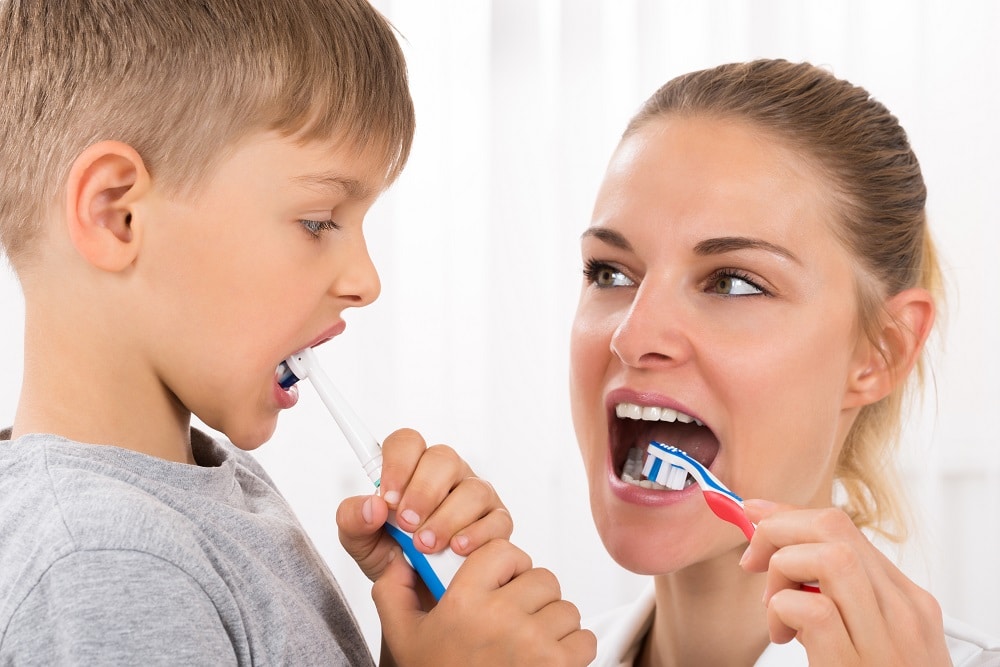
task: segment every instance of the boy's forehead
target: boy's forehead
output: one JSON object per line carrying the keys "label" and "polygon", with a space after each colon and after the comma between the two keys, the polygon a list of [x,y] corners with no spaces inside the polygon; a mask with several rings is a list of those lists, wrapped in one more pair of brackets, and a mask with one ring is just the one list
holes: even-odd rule
{"label": "boy's forehead", "polygon": [[205,182],[211,182],[216,177],[239,178],[241,174],[252,180],[261,179],[313,191],[319,194],[334,194],[358,200],[373,200],[389,186],[388,169],[380,146],[373,150],[358,146],[356,142],[331,140],[301,140],[272,130],[247,136],[222,157],[213,174],[206,174]]}

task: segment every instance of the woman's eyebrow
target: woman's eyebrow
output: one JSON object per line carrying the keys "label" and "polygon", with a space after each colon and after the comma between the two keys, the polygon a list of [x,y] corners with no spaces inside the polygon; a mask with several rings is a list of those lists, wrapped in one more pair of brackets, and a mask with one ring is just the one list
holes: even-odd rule
{"label": "woman's eyebrow", "polygon": [[761,250],[784,257],[798,264],[802,263],[794,253],[779,245],[757,238],[733,236],[734,237],[722,237],[707,239],[696,244],[694,250],[696,254],[704,256],[720,254],[748,249],[755,250]]}
{"label": "woman's eyebrow", "polygon": [[610,245],[625,251],[633,251],[632,246],[626,238],[620,233],[614,230],[604,227],[592,226],[585,230],[581,236],[581,240],[589,237],[593,237]]}

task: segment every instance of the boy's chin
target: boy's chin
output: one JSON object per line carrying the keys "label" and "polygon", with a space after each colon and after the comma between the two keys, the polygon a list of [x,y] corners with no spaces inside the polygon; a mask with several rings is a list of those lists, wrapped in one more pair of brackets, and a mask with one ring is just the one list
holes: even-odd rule
{"label": "boy's chin", "polygon": [[212,428],[222,434],[234,445],[241,450],[250,451],[257,449],[271,438],[276,429],[277,418],[253,425],[243,423],[236,426],[222,425],[216,426],[207,424]]}

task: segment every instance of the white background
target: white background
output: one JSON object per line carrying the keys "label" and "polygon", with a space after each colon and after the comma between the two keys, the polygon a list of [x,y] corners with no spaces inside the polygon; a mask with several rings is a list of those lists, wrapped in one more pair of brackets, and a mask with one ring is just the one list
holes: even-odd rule
{"label": "white background", "polygon": [[[567,400],[567,340],[580,278],[579,242],[607,159],[630,115],[655,88],[676,74],[721,63],[764,56],[811,61],[867,88],[894,111],[908,130],[928,182],[931,224],[943,256],[949,289],[945,328],[935,344],[932,386],[908,424],[904,445],[908,487],[918,524],[913,541],[902,555],[903,569],[938,596],[947,612],[1000,636],[1000,455],[993,422],[1000,403],[997,278],[1000,238],[995,195],[1000,185],[1000,87],[997,83],[1000,3],[946,0],[838,1],[472,0],[382,0],[376,3],[403,34],[419,121],[413,156],[401,180],[375,208],[367,225],[371,248],[383,280],[383,297],[369,309],[348,314],[349,330],[320,353],[326,368],[379,437],[404,424],[457,448],[497,487],[516,519],[515,541],[562,580],[564,595],[589,615],[629,599],[646,581],[619,569],[605,554],[591,523],[583,474],[573,436]],[[375,649],[379,633],[367,583],[341,553],[332,516],[342,496],[367,492],[366,480],[312,388],[303,387],[301,404],[279,424],[277,435],[258,452],[343,584]],[[12,422],[20,376],[22,301],[10,271],[0,271],[0,350],[0,423]]]}

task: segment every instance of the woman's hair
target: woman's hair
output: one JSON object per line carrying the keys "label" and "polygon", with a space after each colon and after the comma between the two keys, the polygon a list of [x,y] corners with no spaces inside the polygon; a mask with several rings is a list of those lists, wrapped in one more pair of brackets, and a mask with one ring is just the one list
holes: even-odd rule
{"label": "woman's hair", "polygon": [[[627,127],[625,137],[661,115],[695,115],[742,121],[779,139],[830,178],[839,224],[834,231],[859,264],[856,286],[861,330],[886,355],[878,337],[887,314],[883,308],[886,298],[912,287],[923,287],[940,299],[940,272],[925,215],[926,190],[919,164],[897,119],[867,91],[808,63],[795,64],[782,60],[759,60],[747,63],[729,64],[680,76],[668,82],[649,98]],[[861,410],[846,439],[835,474],[846,495],[844,507],[857,526],[873,528],[894,539],[902,539],[907,531],[892,453],[899,436],[903,399],[911,381],[900,384],[892,394]],[[917,384],[923,381],[923,363],[918,361]]]}
{"label": "woman's hair", "polygon": [[382,161],[388,183],[396,177],[408,158],[415,123],[404,58],[390,24],[365,0],[58,0],[19,0],[0,3],[0,240],[15,268],[23,263],[47,209],[55,203],[75,158],[90,144],[110,138],[135,147],[148,169],[165,187],[192,193],[208,171],[244,138],[255,132],[275,131],[302,141],[328,140]]}

